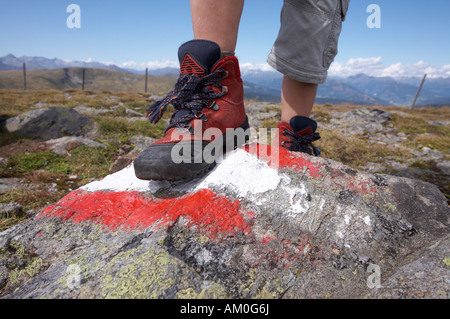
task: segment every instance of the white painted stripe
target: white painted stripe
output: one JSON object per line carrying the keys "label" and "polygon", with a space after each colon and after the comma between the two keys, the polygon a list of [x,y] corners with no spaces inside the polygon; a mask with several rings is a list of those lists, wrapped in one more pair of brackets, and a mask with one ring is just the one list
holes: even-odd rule
{"label": "white painted stripe", "polygon": [[266,162],[260,160],[254,155],[250,154],[244,150],[239,149],[228,154],[217,166],[214,170],[205,177],[188,182],[179,182],[175,183],[152,181],[144,181],[136,178],[133,165],[131,165],[121,171],[106,177],[100,181],[93,182],[80,188],[89,192],[104,191],[129,191],[148,192],[155,193],[160,190],[166,188],[170,188],[175,191],[184,192],[194,192],[204,189],[208,189],[212,187],[222,188],[226,188],[232,192],[240,199],[245,199],[253,202],[257,205],[262,205],[270,198],[260,195],[274,190],[280,188],[279,192],[284,196],[279,200],[287,200],[292,205],[287,213],[291,216],[295,216],[307,212],[309,208],[309,203],[303,199],[308,195],[304,184],[299,187],[292,187],[291,180],[287,175],[278,173],[279,171],[268,166]]}

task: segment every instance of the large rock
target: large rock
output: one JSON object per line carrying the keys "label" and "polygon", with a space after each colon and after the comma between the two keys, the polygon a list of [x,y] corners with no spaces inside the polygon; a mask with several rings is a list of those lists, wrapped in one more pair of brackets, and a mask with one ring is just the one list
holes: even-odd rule
{"label": "large rock", "polygon": [[334,125],[351,133],[357,135],[363,135],[369,133],[369,134],[388,130],[385,126],[392,118],[390,113],[379,109],[363,108],[357,109],[342,113],[343,112],[333,112],[330,122]]}
{"label": "large rock", "polygon": [[82,145],[86,145],[90,147],[99,148],[106,148],[107,146],[89,139],[84,138],[75,136],[67,136],[56,139],[49,140],[45,142],[54,153],[61,155],[67,155],[70,149]]}
{"label": "large rock", "polygon": [[65,136],[77,136],[94,137],[96,126],[94,121],[85,116],[81,115],[72,108],[64,107],[50,107],[48,108],[34,110],[9,119],[6,122],[6,129],[10,132],[15,132],[27,137],[34,138],[40,138],[46,140],[56,139]]}
{"label": "large rock", "polygon": [[136,180],[132,166],[71,193],[55,205],[47,208],[37,217],[0,234],[0,289],[3,298],[379,298],[449,297],[449,210],[445,198],[435,186],[421,181],[392,176],[366,174],[330,160],[282,151],[278,157],[258,145],[253,145],[244,150],[240,149],[232,153],[206,177],[185,183],[151,182]]}
{"label": "large rock", "polygon": [[2,195],[7,193],[14,189],[19,189],[23,188],[22,183],[21,185],[21,180],[17,178],[0,178],[0,194]]}

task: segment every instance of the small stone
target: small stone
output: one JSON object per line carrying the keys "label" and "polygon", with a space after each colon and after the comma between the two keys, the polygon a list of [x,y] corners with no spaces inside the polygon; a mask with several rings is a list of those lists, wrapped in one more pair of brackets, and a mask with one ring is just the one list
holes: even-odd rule
{"label": "small stone", "polygon": [[24,212],[23,207],[14,203],[0,203],[0,217],[3,218],[8,218],[21,216],[23,213]]}

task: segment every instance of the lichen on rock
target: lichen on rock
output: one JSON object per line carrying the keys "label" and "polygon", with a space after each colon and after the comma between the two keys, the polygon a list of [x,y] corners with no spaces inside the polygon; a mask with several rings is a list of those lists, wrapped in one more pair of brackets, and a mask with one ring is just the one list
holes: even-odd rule
{"label": "lichen on rock", "polygon": [[[136,180],[132,165],[100,181],[89,184],[71,193],[55,205],[48,207],[38,216],[0,234],[0,293],[2,298],[154,298],[161,299],[192,298],[197,299],[246,298],[399,298],[428,297],[448,298],[448,258],[449,210],[444,195],[434,186],[422,181],[386,175],[374,175],[355,170],[331,160],[282,151],[276,168],[271,161],[270,150],[253,145],[231,153],[208,176],[194,181],[174,183]],[[376,275],[371,269],[380,270],[381,288],[373,288],[369,279]],[[239,175],[232,171],[239,166]],[[422,280],[414,281],[418,275]]]}

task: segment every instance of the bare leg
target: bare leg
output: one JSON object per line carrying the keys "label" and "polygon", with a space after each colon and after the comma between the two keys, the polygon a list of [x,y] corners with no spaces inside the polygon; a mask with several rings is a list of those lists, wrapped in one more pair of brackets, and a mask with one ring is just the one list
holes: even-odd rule
{"label": "bare leg", "polygon": [[190,0],[192,21],[195,39],[201,39],[213,41],[221,47],[222,52],[234,52],[236,47],[239,25],[244,5],[244,0]]}
{"label": "bare leg", "polygon": [[[221,47],[222,52],[231,53],[235,51],[237,40],[240,21],[244,5],[244,0],[190,0],[192,21],[194,34],[195,39],[203,39],[215,42]],[[299,82],[290,78],[285,76],[283,81],[282,90],[282,121],[288,123],[292,117],[299,115],[309,117],[311,113],[317,92],[318,85]]]}
{"label": "bare leg", "polygon": [[286,123],[290,124],[289,123],[292,117],[299,115],[306,117],[310,117],[311,113],[317,92],[318,86],[319,85],[299,82],[286,76],[285,76],[283,80],[282,89],[282,113],[281,120]]}

